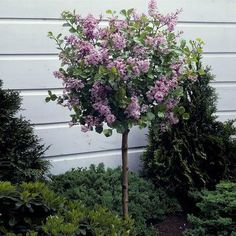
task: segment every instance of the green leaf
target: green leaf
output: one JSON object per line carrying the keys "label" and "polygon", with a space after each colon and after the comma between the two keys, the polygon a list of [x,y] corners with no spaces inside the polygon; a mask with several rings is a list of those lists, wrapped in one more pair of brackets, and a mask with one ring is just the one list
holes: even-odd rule
{"label": "green leaf", "polygon": [[159,110],[158,115],[159,118],[164,118],[165,114],[164,112],[160,112]]}
{"label": "green leaf", "polygon": [[54,101],[57,99],[57,96],[54,94],[51,95],[51,100]]}
{"label": "green leaf", "polygon": [[106,10],[107,15],[108,14],[112,14],[113,13],[112,10],[108,9],[110,10]]}
{"label": "green leaf", "polygon": [[126,16],[127,14],[126,10],[124,9],[120,11],[120,14]]}
{"label": "green leaf", "polygon": [[182,106],[181,105],[178,109],[178,112],[181,116],[184,112],[185,114],[185,108]]}
{"label": "green leaf", "polygon": [[206,74],[203,68],[200,68],[198,71],[199,75],[203,76],[204,75]]}
{"label": "green leaf", "polygon": [[196,41],[203,45],[205,44],[204,41],[200,38],[196,38]]}
{"label": "green leaf", "polygon": [[106,137],[110,137],[112,134],[112,129],[104,129],[103,132]]}
{"label": "green leaf", "polygon": [[127,12],[127,15],[130,16],[134,10],[134,8],[131,8],[133,9],[129,9]]}
{"label": "green leaf", "polygon": [[190,117],[189,113],[184,113],[182,116],[182,117],[184,120],[188,120]]}
{"label": "green leaf", "polygon": [[103,131],[103,127],[101,126],[96,126],[95,129],[97,133],[101,134]]}
{"label": "green leaf", "polygon": [[147,119],[150,120],[150,121],[155,119],[155,114],[151,112],[147,112]]}
{"label": "green leaf", "polygon": [[101,65],[99,67],[99,74],[104,75],[107,71],[105,67]]}
{"label": "green leaf", "polygon": [[126,129],[124,129],[126,128],[121,125],[118,125],[116,128],[117,133],[122,133],[120,134],[124,133]]}
{"label": "green leaf", "polygon": [[138,37],[134,37],[133,39],[135,43],[141,44],[140,43],[140,41]]}
{"label": "green leaf", "polygon": [[174,95],[178,96],[182,96],[183,94],[183,88],[181,87],[177,87],[174,91]]}
{"label": "green leaf", "polygon": [[186,40],[181,40],[180,45],[180,46],[182,49],[185,48],[186,44]]}
{"label": "green leaf", "polygon": [[45,102],[49,102],[51,100],[50,97],[46,97],[45,100]]}
{"label": "green leaf", "polygon": [[117,70],[114,66],[113,68],[112,66],[111,71],[113,74],[117,74]]}
{"label": "green leaf", "polygon": [[48,36],[49,38],[53,38],[53,34],[50,30],[50,32],[48,32]]}

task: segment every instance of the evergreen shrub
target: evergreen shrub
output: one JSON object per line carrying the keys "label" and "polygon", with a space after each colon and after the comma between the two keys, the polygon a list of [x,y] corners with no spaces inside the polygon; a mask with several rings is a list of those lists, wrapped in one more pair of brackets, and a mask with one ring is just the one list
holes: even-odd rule
{"label": "evergreen shrub", "polygon": [[2,86],[2,82],[0,80],[0,124],[1,122],[0,131],[0,180],[15,182],[30,181],[35,181],[43,178],[44,175],[47,171],[50,163],[42,158],[46,149],[44,145],[40,144],[40,139],[33,133],[33,129],[29,122],[22,117],[17,116],[18,111],[19,112],[21,104],[21,98],[18,92],[10,90],[3,90]]}
{"label": "evergreen shrub", "polygon": [[69,236],[76,235],[80,236],[84,235],[89,236],[109,236],[113,235],[122,236],[134,236],[135,234],[133,226],[133,221],[129,219],[123,220],[105,208],[97,206],[92,209],[88,209],[80,201],[69,201],[50,190],[45,184],[37,182],[33,183],[22,183],[16,187],[9,182],[0,182],[0,235],[4,235],[11,236],[15,235],[20,236]]}
{"label": "evergreen shrub", "polygon": [[143,157],[143,169],[144,175],[153,180],[157,187],[163,186],[171,192],[176,194],[181,202],[185,205],[191,202],[188,193],[191,189],[200,189],[204,187],[211,189],[222,179],[235,179],[236,149],[236,142],[232,137],[235,133],[234,121],[221,122],[217,120],[217,116],[215,115],[216,109],[217,98],[215,90],[210,84],[213,80],[213,76],[209,68],[203,67],[201,63],[201,56],[202,50],[201,41],[196,42],[191,42],[192,47],[185,47],[186,59],[189,63],[188,67],[195,72],[198,76],[193,78],[187,74],[183,92],[184,94],[180,101],[183,112],[189,113],[187,119],[180,119],[178,123],[169,127],[164,131],[161,127],[161,122],[157,117],[152,123],[148,134],[149,141]]}

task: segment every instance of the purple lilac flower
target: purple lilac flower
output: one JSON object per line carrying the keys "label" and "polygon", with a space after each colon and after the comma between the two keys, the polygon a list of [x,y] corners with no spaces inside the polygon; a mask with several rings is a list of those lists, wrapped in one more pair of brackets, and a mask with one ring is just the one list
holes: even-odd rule
{"label": "purple lilac flower", "polygon": [[98,21],[93,15],[89,14],[88,16],[83,19],[82,26],[84,35],[90,39],[94,39],[96,35],[95,30],[96,26],[98,25]]}
{"label": "purple lilac flower", "polygon": [[89,115],[85,117],[84,116],[84,120],[85,124],[81,126],[81,130],[82,132],[86,132],[92,129],[92,127],[99,124],[100,123],[100,119],[98,117],[94,117],[94,116]]}
{"label": "purple lilac flower", "polygon": [[58,71],[54,71],[53,73],[54,77],[60,79],[64,80],[65,78],[64,74],[62,72]]}
{"label": "purple lilac flower", "polygon": [[91,50],[89,54],[86,56],[85,56],[84,60],[87,65],[97,65],[102,61],[102,57],[99,51],[95,49]]}
{"label": "purple lilac flower", "polygon": [[162,102],[164,98],[165,94],[165,93],[161,91],[157,91],[154,95],[154,99],[158,102]]}
{"label": "purple lilac flower", "polygon": [[109,59],[109,50],[106,48],[102,48],[100,49],[99,50],[99,51],[101,59],[105,64],[108,63]]}
{"label": "purple lilac flower", "polygon": [[154,86],[152,87],[151,88],[146,94],[149,101],[153,101],[154,100],[158,102],[162,102],[164,99],[168,94],[170,90],[176,87],[177,83],[176,84],[177,80],[176,81],[175,77],[173,81],[168,79],[167,77],[163,76],[159,79],[161,80],[156,81]]}
{"label": "purple lilac flower", "polygon": [[106,116],[106,120],[109,125],[115,122],[116,118],[113,114],[110,114]]}
{"label": "purple lilac flower", "polygon": [[197,81],[198,77],[195,75],[193,76],[188,76],[188,79],[193,82]]}
{"label": "purple lilac flower", "polygon": [[134,54],[134,55],[136,58],[139,57],[145,57],[146,55],[146,51],[144,47],[138,45],[134,46],[133,50]]}
{"label": "purple lilac flower", "polygon": [[143,104],[141,107],[141,113],[143,113],[147,112],[148,106],[149,105]]}
{"label": "purple lilac flower", "polygon": [[70,59],[68,59],[66,55],[62,52],[59,53],[59,59],[63,62],[61,63],[62,67],[64,65],[69,65],[71,63]]}
{"label": "purple lilac flower", "polygon": [[125,110],[125,114],[126,114],[128,118],[139,119],[141,114],[139,102],[138,104],[138,98],[136,96],[132,96],[134,97],[131,97],[131,102],[127,107]]}
{"label": "purple lilac flower", "polygon": [[108,124],[112,124],[116,119],[116,117],[112,114],[109,105],[108,107],[108,103],[107,100],[102,100],[104,101],[99,101],[94,103],[93,106],[94,109],[99,112],[100,116],[105,117],[105,121],[106,120]]}
{"label": "purple lilac flower", "polygon": [[178,76],[182,73],[182,69],[183,61],[181,61],[173,63],[170,67],[172,70],[172,72],[174,76]]}
{"label": "purple lilac flower", "polygon": [[76,52],[79,60],[80,59],[84,59],[84,57],[88,55],[93,49],[94,51],[94,48],[92,44],[86,41],[80,40],[76,46],[76,50],[77,48]]}
{"label": "purple lilac flower", "polygon": [[166,107],[168,111],[173,110],[174,106],[175,108],[179,102],[179,99],[175,99],[171,98],[173,99],[168,99],[166,102]]}
{"label": "purple lilac flower", "polygon": [[109,30],[106,28],[99,28],[98,31],[98,35],[100,39],[104,39],[104,38],[108,37],[109,33]]}
{"label": "purple lilac flower", "polygon": [[79,39],[75,36],[73,35],[69,35],[71,36],[65,36],[65,38],[64,38],[66,42],[67,45],[71,45],[74,46],[78,44],[79,43]]}
{"label": "purple lilac flower", "polygon": [[140,76],[141,73],[138,66],[136,64],[132,69],[135,76]]}
{"label": "purple lilac flower", "polygon": [[139,69],[142,73],[144,73],[148,72],[150,64],[149,60],[147,59],[145,60],[143,60],[137,61],[137,65]]}
{"label": "purple lilac flower", "polygon": [[152,37],[148,36],[145,40],[145,44],[148,46],[152,47],[156,47],[160,45],[165,43],[166,41],[164,37],[160,35],[159,35],[155,37]]}
{"label": "purple lilac flower", "polygon": [[119,58],[117,58],[117,59],[109,63],[107,67],[109,68],[107,69],[112,69],[110,68],[115,67],[117,70],[119,74],[122,79],[127,79],[126,74],[126,64],[124,60],[125,59]]}
{"label": "purple lilac flower", "polygon": [[120,34],[120,33],[116,33],[112,35],[111,38],[115,48],[121,50],[125,48],[126,44],[126,40],[123,35]]}
{"label": "purple lilac flower", "polygon": [[71,91],[69,90],[74,89],[77,91],[80,91],[83,87],[84,89],[84,83],[80,80],[72,78],[68,78],[65,83],[65,87],[67,91]]}
{"label": "purple lilac flower", "polygon": [[173,112],[167,112],[166,115],[167,120],[172,124],[177,124],[179,121],[178,117],[175,116]]}
{"label": "purple lilac flower", "polygon": [[95,82],[92,87],[91,91],[91,95],[94,100],[96,101],[100,101],[105,99],[107,94],[107,91],[104,85],[99,81],[95,81]]}
{"label": "purple lilac flower", "polygon": [[119,20],[115,21],[114,22],[114,26],[117,32],[118,31],[119,32],[121,30],[127,27],[127,25],[126,21],[122,20],[117,21]]}
{"label": "purple lilac flower", "polygon": [[110,114],[111,113],[110,108],[108,105],[104,104],[102,103],[104,102],[98,102],[94,104],[93,103],[93,108],[99,112],[101,116],[106,116]]}
{"label": "purple lilac flower", "polygon": [[66,106],[71,110],[74,106],[79,107],[80,103],[80,102],[79,98],[75,97],[73,97],[69,96],[67,102]]}
{"label": "purple lilac flower", "polygon": [[138,13],[137,10],[134,9],[132,14],[133,16],[134,21],[140,21],[141,17],[141,14]]}
{"label": "purple lilac flower", "polygon": [[153,16],[156,11],[157,5],[156,1],[154,0],[150,0],[149,4],[148,5],[148,12],[150,16]]}
{"label": "purple lilac flower", "polygon": [[178,11],[174,13],[168,14],[165,16],[161,16],[163,17],[159,20],[161,20],[163,24],[167,25],[169,31],[171,32],[173,31],[175,26],[176,26],[177,22],[178,14],[183,10],[178,10]]}

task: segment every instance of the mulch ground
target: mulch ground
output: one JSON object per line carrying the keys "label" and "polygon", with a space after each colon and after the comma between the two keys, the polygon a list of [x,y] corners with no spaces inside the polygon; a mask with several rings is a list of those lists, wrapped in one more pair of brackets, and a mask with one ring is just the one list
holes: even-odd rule
{"label": "mulch ground", "polygon": [[158,236],[181,236],[181,234],[185,229],[189,227],[187,223],[186,216],[171,216],[159,224],[157,225],[158,231],[159,232]]}

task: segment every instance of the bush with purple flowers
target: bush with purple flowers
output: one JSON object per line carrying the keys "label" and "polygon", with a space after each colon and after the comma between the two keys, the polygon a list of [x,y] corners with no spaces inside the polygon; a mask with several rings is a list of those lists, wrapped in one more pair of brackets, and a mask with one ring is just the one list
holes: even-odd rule
{"label": "bush with purple flowers", "polygon": [[[84,18],[74,13],[63,12],[62,17],[67,22],[63,25],[68,27],[71,34],[63,38],[62,33],[55,37],[50,31],[49,36],[55,40],[61,51],[59,55],[63,66],[54,73],[55,77],[62,80],[64,87],[63,95],[58,97],[51,94],[48,99],[56,100],[73,111],[71,125],[81,124],[82,131],[96,130],[100,134],[103,130],[103,124],[107,123],[111,129],[116,129],[118,133],[123,133],[134,125],[145,126],[157,115],[170,123],[175,123],[179,121],[172,110],[178,103],[181,92],[180,82],[183,65],[182,53],[176,41],[178,35],[173,32],[178,12],[164,16],[157,11],[155,1],[150,1],[148,15],[139,14],[133,9],[121,11],[122,20],[110,10],[107,11],[108,25],[102,27],[100,23],[105,19],[101,18],[97,19],[91,14]],[[111,135],[111,130],[105,130],[105,135]]]}
{"label": "bush with purple flowers", "polygon": [[[157,116],[163,120],[162,128],[178,122],[178,114],[185,115],[178,110],[178,103],[182,94],[182,78],[184,67],[183,53],[184,43],[177,44],[179,33],[175,33],[174,29],[179,11],[173,14],[163,15],[157,11],[156,1],[151,0],[148,6],[148,15],[138,13],[135,9],[121,10],[121,18],[114,12],[108,9],[106,20],[101,16],[98,20],[91,14],[84,18],[74,12],[63,12],[62,17],[67,22],[63,25],[69,28],[70,35],[63,37],[61,33],[56,37],[49,31],[49,37],[55,40],[60,51],[61,68],[53,74],[62,81],[64,86],[63,95],[58,97],[49,91],[49,96],[46,101],[54,100],[73,111],[71,125],[80,124],[83,132],[95,129],[99,133],[104,133],[106,137],[112,135],[113,129],[122,134],[123,206],[124,217],[128,215],[128,159],[127,148],[128,134],[131,127],[137,125],[142,128],[147,126]],[[107,124],[109,128],[103,130],[103,124]],[[190,75],[192,71],[184,71]]]}

